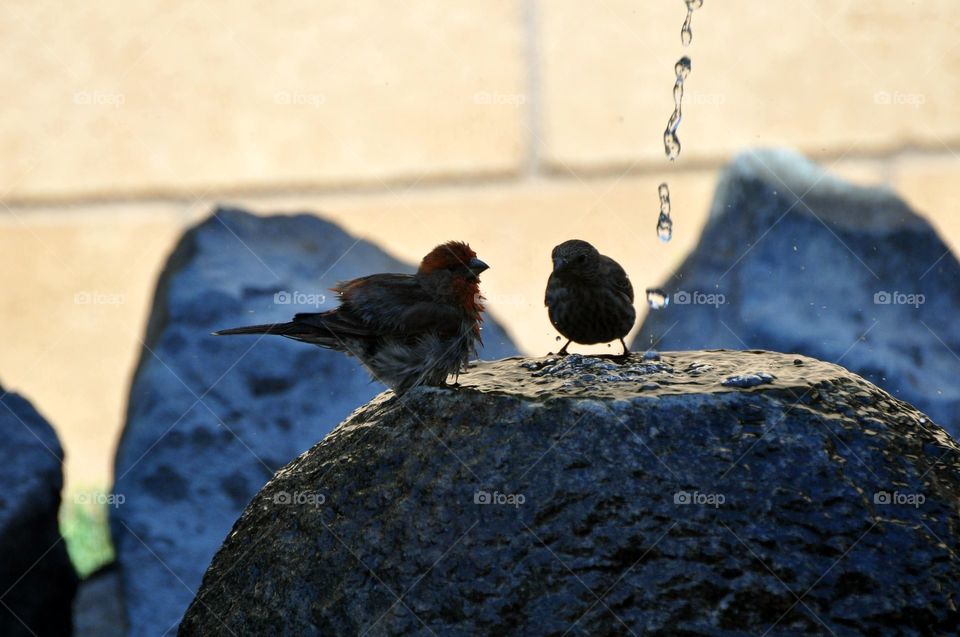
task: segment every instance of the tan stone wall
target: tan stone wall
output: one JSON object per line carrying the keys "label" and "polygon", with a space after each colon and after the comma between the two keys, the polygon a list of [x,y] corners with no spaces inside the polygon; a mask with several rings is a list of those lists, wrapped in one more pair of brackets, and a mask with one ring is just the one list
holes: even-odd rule
{"label": "tan stone wall", "polygon": [[[960,161],[960,51],[956,37],[960,14],[957,0],[781,0],[707,0],[694,17],[694,45],[683,49],[678,36],[685,12],[682,0],[409,0],[172,3],[158,0],[63,4],[12,0],[0,4],[0,91],[0,203],[0,382],[32,398],[66,441],[70,483],[105,483],[157,272],[181,230],[217,202],[238,203],[262,212],[315,209],[412,262],[440,239],[467,238],[493,266],[483,283],[492,309],[529,353],[556,346],[541,303],[550,247],[565,238],[582,236],[622,261],[640,289],[663,279],[694,243],[705,217],[718,167],[742,148],[781,145],[799,148],[854,182],[892,186],[929,217],[953,247],[960,247]],[[693,58],[680,134],[685,149],[675,166],[663,159],[661,132],[672,108],[673,63],[685,52]],[[667,247],[655,240],[656,183],[670,180],[677,232]]]}

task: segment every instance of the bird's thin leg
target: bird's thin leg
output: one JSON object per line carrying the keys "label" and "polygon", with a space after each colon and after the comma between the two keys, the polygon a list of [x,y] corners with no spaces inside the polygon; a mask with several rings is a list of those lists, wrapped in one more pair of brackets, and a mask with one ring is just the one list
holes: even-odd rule
{"label": "bird's thin leg", "polygon": [[458,372],[454,374],[453,384],[447,384],[447,386],[452,388],[456,388],[460,387],[459,380],[459,372]]}
{"label": "bird's thin leg", "polygon": [[627,356],[629,353],[629,349],[625,342],[623,338],[619,339],[623,347],[623,351],[622,356]]}
{"label": "bird's thin leg", "polygon": [[564,346],[560,349],[557,355],[560,356],[564,356],[568,354],[567,349],[567,348],[573,340],[569,339],[568,340]]}

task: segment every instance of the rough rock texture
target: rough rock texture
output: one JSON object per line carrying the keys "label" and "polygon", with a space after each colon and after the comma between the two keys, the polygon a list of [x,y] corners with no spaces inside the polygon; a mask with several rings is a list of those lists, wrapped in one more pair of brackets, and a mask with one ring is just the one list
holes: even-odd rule
{"label": "rough rock texture", "polygon": [[27,400],[15,393],[6,393],[0,386],[0,429],[3,433],[0,449],[0,635],[69,635],[71,630],[71,604],[77,587],[77,578],[58,528],[63,452],[55,432]]}
{"label": "rough rock texture", "polygon": [[741,155],[726,171],[719,184],[709,220],[697,247],[663,286],[672,301],[666,309],[650,312],[632,348],[643,351],[653,342],[661,349],[756,348],[799,353],[844,365],[899,398],[917,406],[956,437],[960,431],[960,320],[960,264],[932,227],[889,190],[856,187],[831,176],[798,155],[782,151],[770,151]]}
{"label": "rough rock texture", "polygon": [[420,389],[398,400],[387,393],[352,415],[320,443],[279,472],[248,506],[217,554],[181,626],[181,634],[388,635],[689,635],[796,634],[924,634],[953,632],[960,621],[960,447],[920,412],[840,367],[803,357],[763,351],[665,353],[659,361],[584,358],[507,360],[481,365],[461,378],[462,389]]}
{"label": "rough rock texture", "polygon": [[[129,634],[154,636],[173,631],[194,594],[209,561],[245,505],[274,472],[322,438],[334,424],[382,390],[355,361],[343,355],[276,337],[213,337],[210,332],[220,328],[289,319],[296,311],[316,311],[335,307],[336,301],[329,289],[336,281],[379,271],[411,271],[412,267],[391,257],[375,246],[346,234],[337,227],[311,215],[259,217],[235,210],[221,210],[185,234],[172,254],[159,281],[142,355],[131,389],[126,426],[117,452],[115,491],[126,498],[112,513],[112,532],[116,546]],[[486,356],[497,357],[516,351],[492,319],[485,322]],[[424,253],[434,246],[426,239]]]}

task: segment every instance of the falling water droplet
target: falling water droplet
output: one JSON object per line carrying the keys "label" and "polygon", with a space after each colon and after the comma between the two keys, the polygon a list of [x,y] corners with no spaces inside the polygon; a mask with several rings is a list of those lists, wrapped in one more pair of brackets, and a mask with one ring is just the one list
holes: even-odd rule
{"label": "falling water droplet", "polygon": [[646,291],[646,296],[650,309],[657,310],[664,308],[669,304],[669,297],[663,290],[655,288],[648,288]]}
{"label": "falling water droplet", "polygon": [[693,11],[702,7],[703,3],[703,0],[686,0],[687,10],[686,18],[683,24],[681,32],[681,41],[684,46],[689,46],[692,41],[692,29],[691,27]]}
{"label": "falling water droplet", "polygon": [[670,241],[672,237],[672,230],[673,223],[671,219],[661,214],[657,227],[658,236],[661,241],[665,243]]}
{"label": "falling water droplet", "polygon": [[673,92],[675,107],[664,132],[664,144],[666,157],[672,161],[676,160],[681,150],[681,145],[677,133],[682,117],[683,85],[692,68],[690,57],[683,56],[675,65],[676,80]]}
{"label": "falling water droplet", "polygon": [[658,238],[663,242],[669,242],[672,237],[673,223],[670,216],[671,212],[671,204],[668,184],[664,182],[659,185],[658,189],[658,193],[660,201],[660,209],[657,227]]}
{"label": "falling water droplet", "polygon": [[669,186],[665,181],[658,186],[658,194],[660,202],[660,212],[668,217],[671,212],[671,206]]}
{"label": "falling water droplet", "polygon": [[680,153],[681,147],[679,139],[675,133],[671,132],[668,128],[664,133],[664,139],[665,155],[672,161],[676,160]]}

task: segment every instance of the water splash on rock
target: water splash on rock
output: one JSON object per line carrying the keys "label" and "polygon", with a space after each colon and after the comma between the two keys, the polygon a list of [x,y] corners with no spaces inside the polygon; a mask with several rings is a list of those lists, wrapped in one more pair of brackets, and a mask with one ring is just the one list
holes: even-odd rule
{"label": "water splash on rock", "polygon": [[771,383],[777,378],[773,375],[765,372],[755,372],[757,373],[739,374],[730,376],[724,379],[721,384],[728,387],[748,388]]}
{"label": "water splash on rock", "polygon": [[628,383],[642,389],[659,389],[661,385],[655,384],[651,387],[644,376],[659,373],[667,373],[673,370],[671,366],[659,363],[659,356],[655,359],[643,358],[641,362],[631,356],[618,361],[605,357],[596,357],[577,354],[571,354],[562,358],[550,357],[542,359],[528,360],[519,366],[530,371],[532,377],[544,379],[543,384],[558,381],[563,389],[573,389],[579,387],[589,388],[589,384],[614,383]]}

